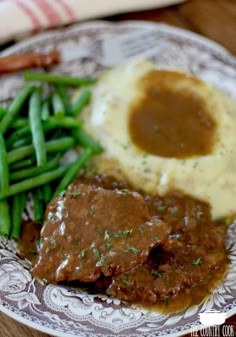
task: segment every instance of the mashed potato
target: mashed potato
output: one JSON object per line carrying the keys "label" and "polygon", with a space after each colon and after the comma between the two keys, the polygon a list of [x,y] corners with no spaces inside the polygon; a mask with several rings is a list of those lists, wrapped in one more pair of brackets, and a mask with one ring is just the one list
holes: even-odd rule
{"label": "mashed potato", "polygon": [[222,93],[191,75],[174,71],[156,70],[153,64],[146,61],[135,61],[115,68],[103,74],[94,88],[90,106],[83,116],[85,130],[97,140],[105,149],[104,153],[96,158],[97,169],[99,173],[107,173],[126,178],[137,188],[141,188],[148,193],[157,193],[162,196],[169,194],[176,190],[208,202],[212,208],[212,218],[216,218],[236,214],[236,104]]}

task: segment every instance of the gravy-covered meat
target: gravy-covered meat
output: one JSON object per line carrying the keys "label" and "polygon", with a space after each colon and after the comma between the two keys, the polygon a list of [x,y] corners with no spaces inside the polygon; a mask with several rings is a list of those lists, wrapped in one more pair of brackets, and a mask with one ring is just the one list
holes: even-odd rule
{"label": "gravy-covered meat", "polygon": [[169,197],[165,198],[153,197],[145,197],[146,201],[149,206],[150,212],[166,222],[171,226],[171,231],[164,245],[153,250],[146,262],[130,271],[114,277],[110,280],[110,285],[106,284],[107,293],[127,301],[139,301],[143,303],[152,303],[163,302],[167,299],[174,298],[184,291],[185,297],[192,296],[190,289],[205,289],[205,295],[213,282],[221,278],[225,273],[227,269],[227,256],[224,243],[226,227],[223,223],[211,220],[209,207],[205,203],[186,197]]}
{"label": "gravy-covered meat", "polygon": [[47,207],[46,218],[41,234],[42,242],[37,261],[33,269],[34,276],[39,279],[45,279],[49,282],[69,281],[92,282],[96,281],[101,275],[110,276],[117,275],[132,269],[147,260],[150,250],[165,241],[169,232],[169,228],[162,220],[150,215],[149,208],[143,197],[140,193],[118,188],[122,187],[104,177],[96,178],[80,179],[71,184],[64,194],[52,200]]}

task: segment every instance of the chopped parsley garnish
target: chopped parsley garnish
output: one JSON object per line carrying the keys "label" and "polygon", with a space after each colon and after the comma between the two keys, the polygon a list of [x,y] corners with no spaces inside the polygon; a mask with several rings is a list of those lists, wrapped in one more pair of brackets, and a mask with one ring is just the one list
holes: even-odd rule
{"label": "chopped parsley garnish", "polygon": [[178,213],[179,211],[177,207],[175,207],[172,213],[173,216],[176,217],[178,216]]}
{"label": "chopped parsley garnish", "polygon": [[198,258],[193,260],[192,263],[194,265],[201,265],[202,263],[202,259],[203,258],[199,257]]}
{"label": "chopped parsley garnish", "polygon": [[162,205],[160,206],[158,206],[157,209],[158,211],[162,211],[166,210],[166,206]]}
{"label": "chopped parsley garnish", "polygon": [[198,220],[199,219],[200,219],[203,214],[203,212],[201,211],[197,211],[196,215]]}
{"label": "chopped parsley garnish", "polygon": [[92,214],[94,214],[96,210],[96,208],[95,207],[91,207],[89,212]]}
{"label": "chopped parsley garnish", "polygon": [[65,213],[65,218],[68,219],[69,217],[69,213],[67,209]]}
{"label": "chopped parsley garnish", "polygon": [[128,190],[126,189],[121,189],[120,192],[126,194],[128,193]]}
{"label": "chopped parsley garnish", "polygon": [[37,251],[36,251],[32,249],[31,250],[30,248],[29,253],[33,255],[37,255]]}
{"label": "chopped parsley garnish", "polygon": [[125,285],[129,286],[129,283],[125,277],[123,275],[122,280],[122,281]]}
{"label": "chopped parsley garnish", "polygon": [[152,237],[155,242],[159,242],[161,240],[156,236],[154,236]]}
{"label": "chopped parsley garnish", "polygon": [[50,240],[51,244],[56,245],[56,241],[54,237],[51,237]]}
{"label": "chopped parsley garnish", "polygon": [[111,248],[112,246],[113,245],[109,242],[106,242],[106,246],[107,248]]}
{"label": "chopped parsley garnish", "polygon": [[46,254],[50,251],[50,247],[46,247],[46,251],[45,249]]}
{"label": "chopped parsley garnish", "polygon": [[96,266],[102,266],[103,262],[104,264],[105,258],[103,254],[101,254],[101,256],[99,260],[96,264]]}
{"label": "chopped parsley garnish", "polygon": [[98,249],[94,248],[93,247],[93,251],[94,255],[100,257],[100,254]]}
{"label": "chopped parsley garnish", "polygon": [[118,233],[113,233],[113,237],[116,238],[120,238],[120,234]]}
{"label": "chopped parsley garnish", "polygon": [[129,250],[130,251],[135,255],[139,254],[138,253],[138,249],[132,246],[131,246],[128,248]]}
{"label": "chopped parsley garnish", "polygon": [[168,305],[169,303],[169,298],[167,297],[165,297],[165,305]]}
{"label": "chopped parsley garnish", "polygon": [[69,192],[68,195],[73,198],[74,198],[82,193],[80,192],[82,191],[77,191],[79,192]]}
{"label": "chopped parsley garnish", "polygon": [[183,159],[181,163],[183,164],[181,165],[185,165],[187,161],[186,159],[184,161]]}
{"label": "chopped parsley garnish", "polygon": [[126,239],[133,231],[133,229],[127,230],[129,229],[123,231],[123,235]]}
{"label": "chopped parsley garnish", "polygon": [[138,231],[142,234],[144,232],[142,228],[140,227],[139,226]]}
{"label": "chopped parsley garnish", "polygon": [[149,168],[145,168],[144,171],[144,173],[146,173],[150,172],[150,169]]}
{"label": "chopped parsley garnish", "polygon": [[59,250],[60,255],[64,249],[64,246],[61,246]]}
{"label": "chopped parsley garnish", "polygon": [[83,258],[87,257],[86,256],[86,250],[84,249],[80,252],[80,256]]}
{"label": "chopped parsley garnish", "polygon": [[160,278],[162,277],[162,274],[156,270],[154,269],[151,270],[151,275],[154,275]]}
{"label": "chopped parsley garnish", "polygon": [[48,283],[48,280],[46,278],[42,278],[43,283],[46,284]]}
{"label": "chopped parsley garnish", "polygon": [[103,235],[103,229],[101,228],[99,228],[98,233],[101,235]]}

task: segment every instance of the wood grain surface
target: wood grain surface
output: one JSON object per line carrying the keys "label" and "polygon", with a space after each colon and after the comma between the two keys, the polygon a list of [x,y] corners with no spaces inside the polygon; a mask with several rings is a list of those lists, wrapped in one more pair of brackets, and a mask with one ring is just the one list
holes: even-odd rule
{"label": "wood grain surface", "polygon": [[[104,18],[111,21],[130,20],[145,20],[158,22],[162,22],[196,32],[202,35],[212,39],[221,44],[231,52],[236,55],[236,0],[188,0],[187,2],[180,5],[173,6],[166,8],[150,10],[142,12],[131,13],[113,16],[114,17]],[[0,313],[0,337],[50,337],[50,336],[27,327]],[[236,315],[227,321],[228,324],[233,324],[235,333],[236,333]]]}

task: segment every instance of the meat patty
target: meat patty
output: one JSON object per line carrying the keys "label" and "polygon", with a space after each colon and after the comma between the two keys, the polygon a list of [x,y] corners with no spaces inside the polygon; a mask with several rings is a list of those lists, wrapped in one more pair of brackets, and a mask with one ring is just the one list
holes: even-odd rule
{"label": "meat patty", "polygon": [[97,178],[79,179],[70,185],[64,194],[52,200],[49,204],[46,211],[46,219],[41,234],[42,243],[37,261],[32,271],[34,276],[38,279],[45,279],[52,284],[61,281],[67,281],[94,282],[102,275],[113,276],[130,270],[146,261],[151,250],[165,241],[169,232],[169,228],[162,220],[150,215],[149,208],[141,194],[124,188],[113,180],[105,177],[99,177],[99,182]]}
{"label": "meat patty", "polygon": [[150,304],[158,302],[165,302],[167,299],[175,297],[180,293],[184,291],[188,294],[189,290],[197,287],[209,289],[209,284],[218,279],[220,275],[224,275],[227,264],[227,256],[224,243],[226,227],[221,222],[211,221],[209,208],[206,203],[186,197],[170,197],[164,198],[154,197],[150,198],[146,197],[150,212],[163,219],[168,222],[171,227],[171,233],[163,246],[152,250],[147,261],[141,265],[137,266],[132,270],[105,280],[98,282],[96,286],[100,287],[105,283],[107,293],[120,299],[128,301],[146,303]]}

